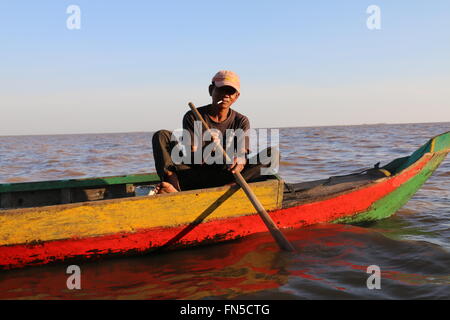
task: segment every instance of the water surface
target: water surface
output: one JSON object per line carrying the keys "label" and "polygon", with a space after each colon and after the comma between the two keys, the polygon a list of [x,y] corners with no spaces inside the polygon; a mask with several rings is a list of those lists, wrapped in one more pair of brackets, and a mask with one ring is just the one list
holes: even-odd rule
{"label": "water surface", "polygon": [[[297,249],[295,253],[280,252],[268,233],[256,234],[248,238],[217,245],[166,253],[158,255],[112,259],[79,264],[82,270],[82,290],[67,290],[66,264],[0,272],[0,299],[234,299],[238,298],[255,299],[450,299],[450,162],[448,157],[429,180],[405,206],[390,218],[365,226],[336,225],[324,224],[284,232]],[[104,134],[0,137],[0,183],[93,177],[154,172],[151,145],[151,133]],[[432,123],[428,124],[376,125],[297,128],[284,128],[280,130],[281,167],[280,174],[289,183],[327,178],[333,175],[347,174],[369,167],[380,161],[382,166],[395,158],[407,156],[433,136],[450,130],[450,123]],[[366,283],[369,276],[366,272],[369,265],[378,265],[381,270],[381,290],[368,290]]]}

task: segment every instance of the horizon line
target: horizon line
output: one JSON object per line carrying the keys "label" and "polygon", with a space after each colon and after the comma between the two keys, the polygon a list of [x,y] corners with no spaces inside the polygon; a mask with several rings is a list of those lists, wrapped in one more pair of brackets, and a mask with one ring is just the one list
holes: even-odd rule
{"label": "horizon line", "polygon": [[[390,125],[396,125],[419,124],[437,124],[450,123],[450,121],[442,121],[436,122],[432,121],[430,122],[401,122],[391,123],[385,122],[354,124],[342,124],[330,125],[294,126],[272,127],[257,127],[251,129],[280,129],[303,128],[312,128],[335,127],[340,127],[363,126]],[[53,136],[76,135],[91,135],[98,134],[102,135],[107,134],[118,134],[141,133],[152,133],[157,131],[161,129],[145,131],[129,131],[107,132],[94,132],[72,133],[49,133],[27,134],[18,134],[4,135],[0,135],[0,137],[16,137],[39,136]]]}

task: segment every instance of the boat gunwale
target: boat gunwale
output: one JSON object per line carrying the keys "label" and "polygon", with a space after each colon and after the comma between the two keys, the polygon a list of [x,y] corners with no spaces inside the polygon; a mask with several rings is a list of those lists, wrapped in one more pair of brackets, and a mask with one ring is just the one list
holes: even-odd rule
{"label": "boat gunwale", "polygon": [[[17,214],[28,212],[49,211],[62,210],[86,206],[93,207],[124,202],[130,202],[139,201],[156,198],[171,198],[181,195],[179,194],[185,195],[212,192],[218,192],[223,191],[224,193],[230,190],[237,190],[241,188],[236,185],[226,185],[224,186],[216,187],[182,191],[174,193],[157,194],[150,196],[146,195],[142,196],[127,197],[111,199],[89,201],[72,203],[24,208],[0,209],[0,215]],[[262,186],[275,181],[281,186],[278,190],[283,189],[284,181],[278,178],[274,178],[263,181],[251,182],[248,184],[255,187]],[[281,192],[276,197],[277,201],[281,204],[283,196],[283,192]]]}
{"label": "boat gunwale", "polygon": [[[426,157],[429,162],[434,155],[445,154],[449,154],[450,150],[446,150],[448,151],[430,152],[424,153],[418,160],[406,168],[393,175],[369,181],[366,184],[360,185],[350,189],[341,191],[334,193],[328,194],[324,196],[319,196],[308,199],[290,200],[293,204],[282,208],[288,209],[293,207],[304,205],[316,202],[324,201],[341,196],[367,188],[386,182],[399,176],[403,174],[407,171],[412,170],[422,162]],[[312,190],[314,187],[313,188],[295,192],[297,194],[307,191]],[[422,169],[413,176],[418,174]],[[289,191],[285,191],[285,193],[289,193]]]}
{"label": "boat gunwale", "polygon": [[157,184],[160,180],[156,173],[152,172],[150,173],[134,174],[91,178],[73,179],[50,180],[42,181],[19,182],[15,183],[0,183],[0,193],[38,191],[64,189],[73,188],[91,188],[124,184],[142,184],[146,183],[151,184]]}

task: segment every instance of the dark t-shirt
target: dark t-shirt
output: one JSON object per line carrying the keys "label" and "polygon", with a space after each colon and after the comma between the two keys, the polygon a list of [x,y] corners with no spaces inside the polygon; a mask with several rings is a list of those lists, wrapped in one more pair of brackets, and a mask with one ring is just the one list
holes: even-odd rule
{"label": "dark t-shirt", "polygon": [[[207,109],[210,105],[200,107],[197,109],[202,116],[205,121],[211,129],[215,129],[219,130],[222,134],[223,140],[223,145],[225,149],[227,140],[226,135],[226,130],[229,129],[237,130],[241,128],[244,133],[250,129],[250,123],[247,117],[234,110],[230,108],[228,116],[226,120],[219,123],[214,121],[208,116]],[[194,115],[192,111],[188,111],[183,118],[183,129],[188,130],[191,134],[191,141],[194,141],[194,124],[197,120]],[[245,151],[248,152],[249,145],[248,144],[248,138],[245,138]],[[203,141],[202,146],[203,148],[211,142],[201,140]],[[206,130],[202,124],[202,135]],[[239,145],[235,137],[235,146]]]}

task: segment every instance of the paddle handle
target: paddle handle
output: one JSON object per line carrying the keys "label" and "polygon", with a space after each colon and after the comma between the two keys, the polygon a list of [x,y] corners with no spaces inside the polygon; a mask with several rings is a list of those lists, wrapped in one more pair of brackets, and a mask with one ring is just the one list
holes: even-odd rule
{"label": "paddle handle", "polygon": [[[294,248],[290,242],[284,236],[268,214],[248,184],[239,172],[233,173],[233,174],[236,181],[242,188],[252,204],[257,211],[263,221],[278,244],[281,249],[287,251],[294,251]],[[210,128],[196,108],[193,103],[189,102],[189,106],[197,119],[202,122],[206,129],[210,131]],[[232,161],[221,144],[217,144],[226,158],[228,163]]]}

